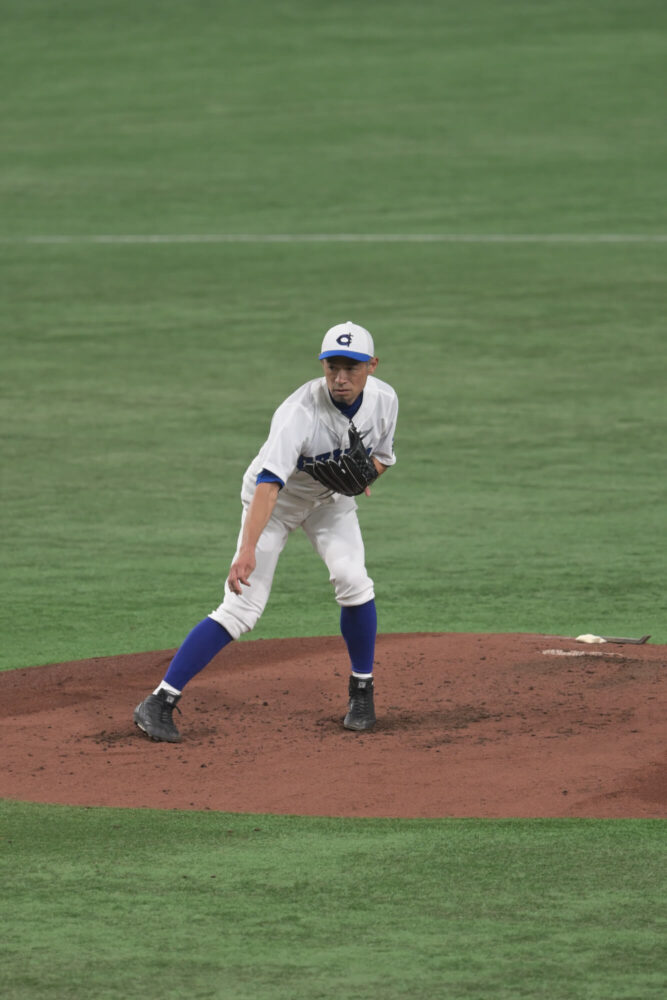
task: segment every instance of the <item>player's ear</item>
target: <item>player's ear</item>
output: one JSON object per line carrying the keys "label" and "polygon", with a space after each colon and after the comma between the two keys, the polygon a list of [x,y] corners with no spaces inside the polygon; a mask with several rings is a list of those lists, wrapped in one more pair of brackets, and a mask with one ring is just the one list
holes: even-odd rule
{"label": "player's ear", "polygon": [[378,357],[373,357],[368,363],[368,371],[371,375],[376,369],[378,365],[379,361]]}

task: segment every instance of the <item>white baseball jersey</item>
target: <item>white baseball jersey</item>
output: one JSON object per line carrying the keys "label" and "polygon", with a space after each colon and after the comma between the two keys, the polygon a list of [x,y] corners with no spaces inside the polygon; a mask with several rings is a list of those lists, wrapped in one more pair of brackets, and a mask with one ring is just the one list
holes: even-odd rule
{"label": "white baseball jersey", "polygon": [[[257,476],[263,468],[275,475],[285,484],[281,496],[313,502],[331,496],[327,489],[302,470],[304,463],[316,459],[336,458],[349,447],[349,420],[332,402],[325,379],[321,377],[302,385],[279,406],[272,419],[269,436],[244,476],[244,500],[253,492]],[[370,375],[364,387],[362,403],[352,419],[368,452],[386,467],[396,463],[393,445],[398,411],[398,398],[392,386]]]}
{"label": "white baseball jersey", "polygon": [[[366,570],[364,546],[357,515],[356,498],[330,492],[301,468],[310,459],[335,457],[349,447],[349,419],[333,404],[324,377],[304,384],[279,406],[273,417],[268,438],[244,475],[242,494],[244,509],[237,547],[238,554],[243,532],[243,523],[255,490],[257,476],[263,469],[278,477],[283,483],[272,514],[255,548],[256,567],[252,574],[249,587],[240,595],[234,594],[226,583],[224,601],[208,616],[221,623],[234,639],[252,629],[261,615],[268,600],[278,559],[290,533],[297,528],[302,528],[327,566],[337,602],[343,607],[365,604],[374,598],[374,585]],[[353,419],[369,453],[386,467],[395,464],[393,442],[398,410],[397,395],[388,384],[369,375],[364,388],[362,402]]]}

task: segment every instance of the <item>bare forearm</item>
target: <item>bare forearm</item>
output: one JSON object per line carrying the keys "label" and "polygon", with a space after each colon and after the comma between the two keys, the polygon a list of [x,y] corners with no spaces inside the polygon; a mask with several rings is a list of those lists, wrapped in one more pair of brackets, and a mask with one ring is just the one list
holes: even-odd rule
{"label": "bare forearm", "polygon": [[261,483],[257,485],[244,522],[239,551],[230,568],[227,581],[230,588],[236,594],[241,595],[241,585],[250,586],[249,578],[255,568],[255,551],[257,543],[273,512],[279,491],[279,483]]}
{"label": "bare forearm", "polygon": [[279,492],[279,483],[261,483],[256,486],[254,495],[249,507],[244,524],[241,543],[242,548],[250,547],[254,550],[261,535],[272,514]]}

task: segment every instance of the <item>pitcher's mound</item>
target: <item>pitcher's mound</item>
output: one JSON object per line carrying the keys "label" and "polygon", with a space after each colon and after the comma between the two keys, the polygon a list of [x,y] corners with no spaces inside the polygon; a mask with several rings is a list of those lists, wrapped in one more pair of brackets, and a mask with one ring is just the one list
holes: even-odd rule
{"label": "pitcher's mound", "polygon": [[667,646],[588,646],[550,636],[515,634],[391,634],[378,637],[375,677],[378,724],[371,733],[355,734],[341,728],[347,700],[347,653],[340,637],[247,641],[230,645],[188,686],[175,719],[183,735],[182,744],[153,744],[132,725],[133,708],[161,679],[174,651],[103,658],[0,673],[0,698],[4,719],[0,796],[53,803],[313,815],[387,817],[667,817],[667,756],[664,737],[667,687]]}

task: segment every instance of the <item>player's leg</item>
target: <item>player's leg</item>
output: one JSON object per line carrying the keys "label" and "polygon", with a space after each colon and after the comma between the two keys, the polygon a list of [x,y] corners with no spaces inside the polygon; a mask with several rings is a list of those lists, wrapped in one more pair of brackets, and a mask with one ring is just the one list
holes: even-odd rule
{"label": "player's leg", "polygon": [[351,500],[337,501],[321,506],[305,520],[303,528],[318,553],[327,565],[337,601],[341,608],[339,625],[350,656],[349,701],[348,711],[344,721],[345,728],[356,730],[368,730],[375,724],[373,667],[377,622],[373,583],[366,571],[364,546],[356,511],[356,503]]}
{"label": "player's leg", "polygon": [[340,629],[347,646],[353,676],[366,680],[373,672],[373,668],[377,622],[375,600],[372,599],[362,605],[352,606],[342,606],[340,612]]}
{"label": "player's leg", "polygon": [[[250,583],[241,596],[233,594],[225,583],[225,596],[219,607],[194,627],[177,651],[160,685],[134,711],[135,724],[152,739],[157,741],[178,742],[181,738],[173,720],[173,712],[187,683],[210,663],[213,658],[230,642],[253,628],[267,603],[277,562],[290,531],[280,519],[273,517],[264,529],[256,548],[256,565]],[[240,543],[246,511],[244,510],[237,548]]]}
{"label": "player's leg", "polygon": [[[250,585],[242,588],[242,593],[238,595],[231,591],[225,582],[223,602],[209,615],[209,619],[216,622],[226,630],[233,639],[237,639],[243,634],[253,629],[263,612],[268,601],[278,560],[292,528],[282,509],[282,505],[277,504],[273,514],[260,536],[255,549],[256,566],[250,578]],[[244,514],[234,559],[238,557],[247,507]]]}
{"label": "player's leg", "polygon": [[173,721],[173,712],[177,705],[183,689],[190,679],[198,673],[232,640],[232,636],[218,623],[207,617],[192,629],[177,651],[163,679],[154,692],[142,701],[134,711],[134,723],[154,741],[180,742],[180,735]]}

